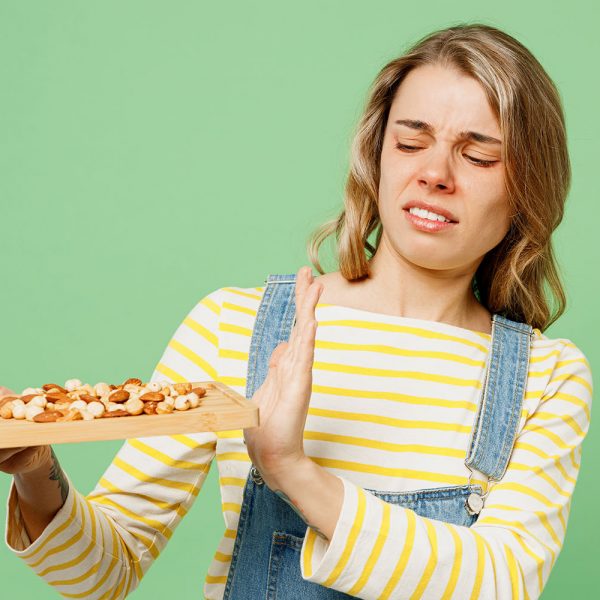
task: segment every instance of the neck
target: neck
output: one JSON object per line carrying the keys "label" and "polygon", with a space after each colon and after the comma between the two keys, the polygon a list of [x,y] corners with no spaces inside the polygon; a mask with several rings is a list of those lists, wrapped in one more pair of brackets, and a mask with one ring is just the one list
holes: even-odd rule
{"label": "neck", "polygon": [[412,318],[444,322],[461,327],[489,332],[491,328],[489,312],[475,298],[471,284],[477,265],[457,269],[441,270],[434,270],[421,267],[392,252],[383,237],[376,254],[370,262],[371,275],[361,284],[369,302],[379,306],[381,311],[391,314]]}

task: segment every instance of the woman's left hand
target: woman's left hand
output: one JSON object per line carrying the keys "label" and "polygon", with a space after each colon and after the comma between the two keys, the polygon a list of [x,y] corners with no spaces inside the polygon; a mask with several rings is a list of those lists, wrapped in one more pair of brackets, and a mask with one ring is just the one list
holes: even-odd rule
{"label": "woman's left hand", "polygon": [[269,487],[283,473],[306,460],[303,447],[303,434],[312,390],[312,371],[317,323],[315,316],[315,308],[323,289],[321,284],[315,282],[310,267],[303,267],[297,272],[296,289],[296,322],[288,342],[284,342],[277,346],[271,355],[267,377],[251,399],[259,406],[260,426],[243,430],[248,452],[253,463]]}

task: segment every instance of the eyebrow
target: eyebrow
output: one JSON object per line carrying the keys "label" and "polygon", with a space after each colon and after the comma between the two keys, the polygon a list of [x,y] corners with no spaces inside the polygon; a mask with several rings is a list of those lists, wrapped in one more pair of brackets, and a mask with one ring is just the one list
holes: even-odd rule
{"label": "eyebrow", "polygon": [[[501,141],[496,138],[481,133],[470,131],[464,131],[459,133],[459,139],[465,139],[477,142],[491,144],[496,144],[501,145]],[[406,119],[395,120],[395,124],[401,125],[420,131],[432,134],[435,131],[432,125],[423,121]]]}

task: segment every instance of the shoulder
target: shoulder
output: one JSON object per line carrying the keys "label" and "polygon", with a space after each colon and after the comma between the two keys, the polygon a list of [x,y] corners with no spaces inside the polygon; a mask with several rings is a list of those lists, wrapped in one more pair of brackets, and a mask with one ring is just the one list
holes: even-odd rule
{"label": "shoulder", "polygon": [[256,315],[261,300],[264,292],[264,287],[259,286],[253,287],[239,287],[229,286],[217,289],[207,294],[198,301],[189,313],[188,318],[194,319],[201,322],[212,322],[216,328],[218,323],[224,319],[231,320],[231,313],[237,314]]}
{"label": "shoulder", "polygon": [[534,330],[535,335],[532,342],[530,374],[548,378],[544,398],[551,397],[560,394],[564,396],[569,395],[579,398],[589,406],[592,398],[593,386],[591,366],[583,350],[571,340],[567,338],[551,338],[545,335],[538,330]]}
{"label": "shoulder", "polygon": [[567,338],[551,338],[544,334],[538,329],[534,329],[534,334],[532,344],[532,356],[537,356],[538,358],[553,359],[562,366],[571,365],[581,365],[590,371],[590,365],[588,360],[582,349],[571,340]]}

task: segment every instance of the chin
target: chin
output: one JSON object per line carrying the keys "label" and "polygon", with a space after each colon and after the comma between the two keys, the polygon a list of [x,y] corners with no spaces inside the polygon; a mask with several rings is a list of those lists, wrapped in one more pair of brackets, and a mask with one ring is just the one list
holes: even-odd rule
{"label": "chin", "polygon": [[412,252],[398,252],[405,261],[423,269],[435,271],[441,271],[464,268],[465,260],[458,260],[457,257],[441,255],[438,248],[434,253],[429,249],[423,249],[420,251],[415,251],[414,248]]}

